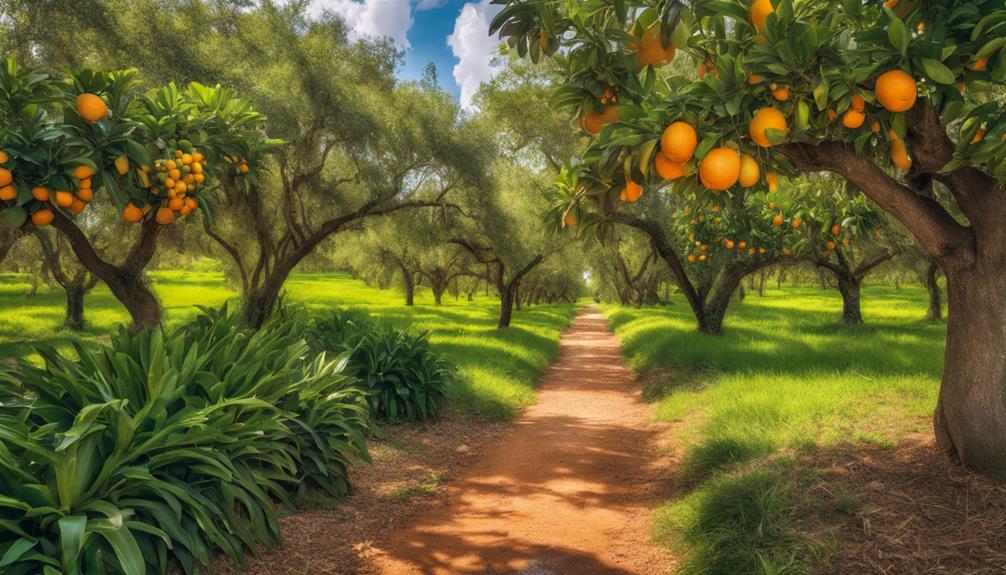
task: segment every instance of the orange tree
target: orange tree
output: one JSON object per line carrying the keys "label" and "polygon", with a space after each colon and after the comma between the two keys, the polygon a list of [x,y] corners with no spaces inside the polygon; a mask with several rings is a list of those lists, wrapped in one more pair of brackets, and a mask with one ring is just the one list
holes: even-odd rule
{"label": "orange tree", "polygon": [[[148,93],[139,92],[133,71],[107,72],[83,70],[68,76],[37,69],[21,69],[10,59],[0,69],[0,212],[7,228],[54,226],[66,239],[82,266],[103,282],[130,313],[134,328],[160,323],[161,307],[142,273],[154,255],[161,228],[198,211],[209,212],[218,173],[243,173],[236,154],[251,142],[267,142],[259,128],[264,119],[229,90],[192,84],[183,91],[173,85]],[[87,226],[77,216],[90,207],[92,201],[112,203],[120,217],[140,228],[130,244],[126,239],[114,246],[114,253],[101,254],[89,237]]]}
{"label": "orange tree", "polygon": [[[584,128],[600,134],[579,159],[586,174],[568,206],[591,205],[602,219],[614,212],[611,197],[640,195],[675,179],[668,193],[741,197],[742,210],[753,190],[773,187],[767,175],[836,172],[902,223],[946,273],[950,308],[944,378],[934,419],[938,443],[972,466],[992,473],[1006,473],[1006,267],[1006,196],[1002,187],[1006,171],[1006,115],[989,94],[1006,79],[1006,12],[1000,0],[887,0],[823,2],[784,0],[605,1],[501,0],[506,5],[492,24],[517,53],[536,60],[547,54],[563,64],[567,81],[552,101],[576,112]],[[672,55],[670,48],[688,52],[700,66],[701,81],[693,82],[657,70]],[[749,155],[759,169],[759,180],[746,189],[741,184],[742,154]],[[696,134],[672,135],[669,149],[659,141],[667,128],[680,120]],[[957,218],[934,198],[937,188],[945,188],[963,217]],[[639,57],[653,52],[653,40],[667,53],[661,58]]]}

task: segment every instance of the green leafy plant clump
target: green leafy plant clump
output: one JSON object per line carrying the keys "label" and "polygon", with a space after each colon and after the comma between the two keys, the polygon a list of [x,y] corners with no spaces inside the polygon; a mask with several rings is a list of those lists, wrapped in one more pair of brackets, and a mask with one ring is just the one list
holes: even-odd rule
{"label": "green leafy plant clump", "polygon": [[455,377],[455,372],[443,356],[432,349],[428,339],[428,333],[414,334],[409,331],[380,325],[359,314],[337,309],[324,318],[315,321],[307,336],[315,352],[349,354],[348,372],[357,378],[366,392],[372,414],[377,418],[394,422],[410,420],[423,420],[436,416],[450,383]]}
{"label": "green leafy plant clump", "polygon": [[294,502],[314,485],[336,495],[347,491],[346,470],[353,461],[367,458],[365,437],[370,416],[354,379],[343,373],[347,358],[313,357],[303,337],[307,322],[306,313],[282,314],[256,333],[242,330],[237,315],[226,308],[208,311],[176,330],[150,329],[133,334],[123,329],[104,347],[75,346],[75,360],[50,349],[41,349],[42,368],[23,360],[0,376],[0,570],[11,575],[47,574],[198,572],[218,550],[241,563],[245,553],[280,540],[277,503]]}

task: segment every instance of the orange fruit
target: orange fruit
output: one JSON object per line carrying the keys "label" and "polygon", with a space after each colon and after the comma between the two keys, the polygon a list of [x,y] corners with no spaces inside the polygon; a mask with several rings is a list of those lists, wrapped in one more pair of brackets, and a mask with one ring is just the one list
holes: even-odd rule
{"label": "orange fruit", "polygon": [[778,178],[776,172],[770,170],[766,172],[765,177],[769,192],[776,192],[778,189]]}
{"label": "orange fruit", "polygon": [[835,242],[828,240],[825,245],[828,250],[833,250],[837,247],[836,246]]}
{"label": "orange fruit", "polygon": [[731,240],[727,240],[725,243],[727,249],[734,249],[735,245],[735,242]]}
{"label": "orange fruit", "polygon": [[673,61],[676,55],[676,50],[673,46],[669,46],[665,49],[662,42],[659,26],[654,26],[644,32],[643,36],[634,45],[635,55],[637,64],[641,67],[652,66],[657,67],[662,66]]}
{"label": "orange fruit", "polygon": [[13,177],[12,172],[8,170],[0,167],[0,187],[9,185],[13,182]]}
{"label": "orange fruit", "polygon": [[661,152],[671,161],[681,164],[689,161],[692,157],[697,146],[697,135],[693,127],[687,123],[682,121],[676,121],[667,126],[661,137]]}
{"label": "orange fruit", "polygon": [[843,124],[846,128],[853,129],[859,128],[865,121],[865,116],[862,112],[852,109],[848,109],[843,117]]}
{"label": "orange fruit", "polygon": [[873,133],[879,133],[881,130],[881,126],[879,122],[880,121],[874,120],[871,124],[870,128]]}
{"label": "orange fruit", "polygon": [[848,238],[844,238],[842,241],[842,244],[848,246],[850,242]]}
{"label": "orange fruit", "polygon": [[12,185],[8,185],[6,186],[0,187],[0,201],[10,201],[16,199],[18,194],[16,188]]}
{"label": "orange fruit", "polygon": [[642,193],[642,186],[630,180],[628,180],[620,195],[620,200],[631,203],[637,202]]}
{"label": "orange fruit", "polygon": [[43,227],[49,225],[54,220],[54,215],[52,211],[46,208],[43,208],[32,214],[31,219],[33,224],[39,227]]}
{"label": "orange fruit", "polygon": [[187,206],[182,206],[184,207],[180,208],[179,212],[182,216],[186,216],[191,214],[193,209]]}
{"label": "orange fruit", "polygon": [[60,207],[64,208],[68,208],[72,205],[74,197],[70,192],[60,190],[55,192],[55,203]]}
{"label": "orange fruit", "polygon": [[[563,222],[566,227],[577,227],[578,223],[578,219],[575,210],[570,210],[565,213],[563,218]],[[185,208],[194,209],[194,208],[188,205],[187,199]]]}
{"label": "orange fruit", "polygon": [[785,86],[781,86],[772,90],[772,97],[778,101],[783,102],[787,101],[790,97],[790,92],[789,88]]}
{"label": "orange fruit", "polygon": [[655,168],[658,175],[665,180],[674,180],[685,175],[685,168],[683,164],[675,162],[667,158],[662,152],[658,152],[655,157]]}
{"label": "orange fruit", "polygon": [[[617,106],[611,105],[607,105],[603,112],[596,109],[593,109],[581,119],[581,127],[586,131],[592,134],[597,134],[606,124],[618,121],[619,117]],[[241,163],[238,169],[242,173],[248,173],[248,165],[245,163]]]}
{"label": "orange fruit", "polygon": [[41,186],[33,187],[31,191],[34,199],[41,202],[45,202],[49,200],[50,195],[50,191],[47,187]]}
{"label": "orange fruit", "polygon": [[742,242],[739,242],[737,247],[740,249],[744,249],[747,247],[747,243],[744,241],[740,241]]}
{"label": "orange fruit", "polygon": [[775,227],[780,227],[784,224],[784,219],[782,215],[777,215],[773,217],[772,221],[772,225]]}
{"label": "orange fruit", "polygon": [[829,119],[829,121],[834,121],[837,119],[838,115],[837,111],[833,108],[828,108],[827,113],[827,115]]}
{"label": "orange fruit", "polygon": [[83,188],[77,191],[77,198],[84,202],[88,202],[92,201],[93,197],[93,191],[89,188]]}
{"label": "orange fruit", "polygon": [[754,186],[760,179],[760,168],[755,158],[748,154],[741,154],[741,168],[738,180],[741,186],[747,188]]}
{"label": "orange fruit", "polygon": [[984,137],[987,132],[985,128],[981,126],[976,132],[973,137],[971,141],[972,144],[979,143]]}
{"label": "orange fruit", "polygon": [[130,203],[123,209],[122,216],[125,221],[131,223],[136,223],[140,221],[144,214],[142,209],[131,203]]}
{"label": "orange fruit", "polygon": [[893,8],[897,6],[900,0],[886,0],[884,4],[885,8]]}
{"label": "orange fruit", "polygon": [[865,100],[859,95],[854,95],[851,100],[851,109],[852,109],[858,112],[863,112],[865,109]]}
{"label": "orange fruit", "polygon": [[199,201],[195,198],[185,198],[184,202],[186,206],[192,208],[193,210],[197,209],[199,205]]}
{"label": "orange fruit", "polygon": [[877,77],[875,91],[878,102],[888,110],[892,112],[905,112],[913,107],[917,97],[917,88],[915,80],[908,74],[901,70],[890,70]]}
{"label": "orange fruit", "polygon": [[710,190],[721,191],[728,189],[738,181],[741,169],[741,160],[739,152],[733,149],[725,147],[719,147],[709,151],[699,164],[699,173],[702,184]]}
{"label": "orange fruit", "polygon": [[985,57],[977,58],[970,66],[972,70],[981,72],[986,70],[989,58],[986,55]]}
{"label": "orange fruit", "polygon": [[771,107],[766,107],[760,109],[755,113],[749,126],[749,134],[752,140],[758,145],[762,147],[770,147],[774,144],[767,137],[766,130],[771,129],[775,129],[781,131],[785,136],[788,130],[786,119],[782,112],[775,108]]}
{"label": "orange fruit", "polygon": [[789,255],[793,252],[792,251],[789,247],[784,247],[783,250],[783,254],[788,255]]}
{"label": "orange fruit", "polygon": [[79,188],[86,189],[88,189],[92,188],[92,179],[88,178],[79,182]]}
{"label": "orange fruit", "polygon": [[123,176],[127,174],[129,170],[129,161],[126,156],[122,155],[115,159],[114,164],[118,173]]}
{"label": "orange fruit", "polygon": [[73,172],[73,176],[78,180],[82,181],[90,178],[94,175],[95,171],[90,167],[86,165],[80,165],[75,168]]}
{"label": "orange fruit", "polygon": [[752,24],[759,31],[763,30],[767,16],[774,11],[771,0],[755,0],[752,4],[749,11]]}
{"label": "orange fruit", "polygon": [[86,206],[85,202],[84,202],[78,198],[74,198],[72,202],[70,207],[70,211],[75,214],[79,214],[83,212]]}
{"label": "orange fruit", "polygon": [[155,215],[155,218],[158,224],[162,224],[163,225],[172,223],[174,220],[174,212],[170,208],[166,207],[159,207]]}
{"label": "orange fruit", "polygon": [[9,155],[5,152],[1,150],[0,151],[0,164],[4,164],[8,162],[9,160]]}
{"label": "orange fruit", "polygon": [[184,207],[184,200],[179,197],[174,197],[169,200],[167,204],[168,208],[174,211],[177,211]]}
{"label": "orange fruit", "polygon": [[102,120],[106,118],[108,114],[108,108],[105,102],[100,96],[90,93],[82,93],[76,99],[76,106],[78,113],[83,120],[89,123],[94,123]]}
{"label": "orange fruit", "polygon": [[759,75],[752,73],[747,77],[747,83],[750,85],[755,85],[761,83],[764,79]]}
{"label": "orange fruit", "polygon": [[777,203],[773,201],[774,202],[770,202],[768,206],[770,210],[771,209],[777,209]]}
{"label": "orange fruit", "polygon": [[831,231],[833,235],[839,235],[839,234],[841,230],[840,225],[836,224],[832,227]]}
{"label": "orange fruit", "polygon": [[689,263],[696,263],[698,260],[698,256],[695,254],[689,254],[687,260],[688,258]]}
{"label": "orange fruit", "polygon": [[904,142],[900,139],[896,139],[891,142],[890,154],[891,162],[899,168],[906,171],[911,168],[912,162],[907,152],[907,149]]}
{"label": "orange fruit", "polygon": [[796,219],[791,222],[791,227],[794,229],[799,229],[802,223],[800,219]]}

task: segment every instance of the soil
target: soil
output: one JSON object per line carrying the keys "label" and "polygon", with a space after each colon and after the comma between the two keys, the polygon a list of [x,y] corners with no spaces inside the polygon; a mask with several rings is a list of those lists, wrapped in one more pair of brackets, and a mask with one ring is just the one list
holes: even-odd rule
{"label": "soil", "polygon": [[[661,446],[665,425],[651,422],[651,414],[631,371],[625,367],[618,342],[598,308],[585,308],[561,339],[558,359],[542,377],[537,403],[511,424],[494,423],[450,413],[436,424],[392,427],[371,447],[375,463],[352,471],[355,493],[330,509],[310,511],[281,519],[285,544],[248,561],[248,573],[255,575],[441,574],[492,573],[539,575],[642,574],[669,573],[674,563],[665,550],[651,544],[651,509],[667,496],[672,484],[665,451]],[[221,560],[210,572],[233,575],[241,571]]]}

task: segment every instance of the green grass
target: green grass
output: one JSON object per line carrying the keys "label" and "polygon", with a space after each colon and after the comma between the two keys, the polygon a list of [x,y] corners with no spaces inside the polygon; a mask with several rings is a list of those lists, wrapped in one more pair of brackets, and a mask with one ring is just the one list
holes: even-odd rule
{"label": "green grass", "polygon": [[922,289],[865,288],[862,308],[867,325],[848,326],[837,323],[842,303],[836,292],[809,288],[769,290],[764,298],[753,295],[730,310],[722,337],[699,335],[683,300],[667,308],[631,309],[607,306],[609,321],[622,341],[629,363],[638,371],[649,374],[647,396],[655,401],[655,417],[675,423],[675,436],[685,454],[681,472],[682,496],[663,507],[657,528],[660,539],[687,552],[682,572],[699,574],[810,573],[817,558],[834,544],[826,535],[811,536],[802,518],[818,516],[825,525],[851,510],[848,496],[837,492],[831,500],[808,498],[809,466],[815,451],[848,446],[894,447],[908,432],[926,432],[936,399],[943,358],[945,325],[923,322],[927,294]]}
{"label": "green grass", "polygon": [[[392,290],[378,290],[341,274],[300,274],[292,277],[287,285],[286,301],[299,303],[318,313],[337,307],[355,308],[398,326],[412,325],[414,329],[431,331],[431,342],[435,349],[446,354],[458,368],[459,380],[448,392],[450,403],[463,411],[480,413],[492,419],[507,419],[534,402],[537,377],[556,356],[560,332],[567,327],[575,311],[572,305],[538,306],[516,313],[510,330],[495,330],[498,314],[498,300],[493,297],[478,297],[472,302],[445,297],[443,306],[434,306],[431,292],[420,290],[415,307],[404,307],[402,295]],[[35,345],[50,344],[65,350],[71,341],[92,342],[105,337],[120,324],[128,321],[128,316],[115,299],[101,286],[86,298],[86,329],[81,335],[62,329],[64,299],[62,292],[40,288],[38,295],[28,299],[29,283],[24,275],[0,274],[0,357],[32,356]],[[208,272],[160,271],[151,274],[153,285],[165,309],[165,322],[169,327],[185,321],[197,312],[195,305],[219,306],[235,295],[221,274]]]}

